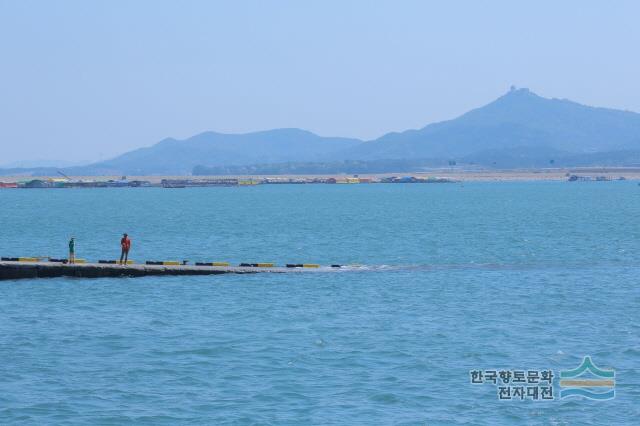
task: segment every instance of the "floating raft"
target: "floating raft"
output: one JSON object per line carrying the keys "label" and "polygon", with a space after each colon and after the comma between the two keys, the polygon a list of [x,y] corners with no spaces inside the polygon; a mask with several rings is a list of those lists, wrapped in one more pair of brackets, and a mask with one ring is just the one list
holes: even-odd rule
{"label": "floating raft", "polygon": [[184,265],[177,262],[148,262],[144,264],[134,264],[122,265],[104,262],[98,263],[79,263],[71,264],[53,261],[39,261],[30,259],[27,261],[22,258],[14,260],[0,260],[0,280],[15,279],[59,277],[77,277],[88,278],[111,277],[133,277],[169,275],[208,275],[233,273],[237,274],[256,273],[293,273],[327,271],[335,270],[340,265],[333,265],[329,267],[301,267],[290,267],[278,267],[271,264],[241,264],[241,266],[218,265],[223,262],[201,263],[194,265]]}

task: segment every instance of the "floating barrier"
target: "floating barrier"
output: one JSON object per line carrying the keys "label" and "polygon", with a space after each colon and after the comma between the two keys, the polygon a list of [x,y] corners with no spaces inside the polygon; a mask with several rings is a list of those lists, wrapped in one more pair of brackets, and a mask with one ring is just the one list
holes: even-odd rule
{"label": "floating barrier", "polygon": [[178,261],[146,261],[145,264],[148,265],[157,265],[172,266],[176,266],[185,265],[187,261],[182,262],[182,263]]}
{"label": "floating barrier", "polygon": [[[45,261],[57,263],[67,263],[68,259],[47,258],[47,257],[42,258],[40,257],[20,257],[14,258],[6,257],[2,257],[0,260],[4,261],[27,262],[40,262]],[[75,263],[86,263],[86,259],[75,259]]]}
{"label": "floating barrier", "polygon": [[321,266],[318,264],[286,264],[286,267],[289,268],[318,268]]}
{"label": "floating barrier", "polygon": [[221,267],[225,266],[230,266],[230,263],[228,262],[196,262],[195,265],[198,266],[216,266]]}
{"label": "floating barrier", "polygon": [[[1,257],[0,261],[13,262],[40,262],[44,258],[32,257]],[[183,266],[188,264],[187,260],[181,261],[146,261],[145,265],[178,266]],[[240,263],[238,267],[271,268],[276,267],[275,263],[270,262],[266,263]],[[195,262],[195,266],[222,267],[231,267],[230,262]],[[321,268],[320,264],[295,264],[287,263],[285,268]],[[68,264],[70,262],[65,258],[45,258],[48,262]],[[107,260],[101,259],[96,263],[106,265],[120,264],[120,260]],[[86,259],[75,259],[75,263],[82,264],[87,263]],[[130,265],[135,264],[135,260],[127,260],[125,264]],[[330,268],[339,268],[344,265],[332,264]]]}
{"label": "floating barrier", "polygon": [[[64,258],[54,258],[24,257],[0,257],[0,261],[19,262],[32,263],[45,261],[55,263],[69,263],[68,259]],[[74,263],[87,263],[85,259],[76,258]]]}

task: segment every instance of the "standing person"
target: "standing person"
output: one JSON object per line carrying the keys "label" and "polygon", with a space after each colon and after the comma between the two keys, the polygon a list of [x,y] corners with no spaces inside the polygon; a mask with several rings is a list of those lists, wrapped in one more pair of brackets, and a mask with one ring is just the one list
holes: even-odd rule
{"label": "standing person", "polygon": [[75,262],[75,237],[72,236],[69,242],[69,254],[68,261],[70,264],[74,264]]}
{"label": "standing person", "polygon": [[[124,233],[120,243],[121,243],[121,251],[120,264],[124,264],[126,264],[128,260],[128,255],[131,245],[131,241],[128,237],[128,233]],[[124,259],[124,263],[123,263],[123,259]]]}

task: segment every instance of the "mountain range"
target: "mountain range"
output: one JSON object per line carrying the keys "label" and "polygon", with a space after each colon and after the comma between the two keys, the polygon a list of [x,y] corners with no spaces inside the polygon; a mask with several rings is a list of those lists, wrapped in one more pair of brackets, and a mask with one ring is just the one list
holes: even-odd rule
{"label": "mountain range", "polygon": [[[278,129],[244,134],[202,133],[184,140],[165,139],[152,146],[131,151],[109,160],[80,167],[70,167],[62,170],[76,175],[117,174],[140,175],[164,174],[181,175],[190,174],[196,169],[197,173],[256,170],[256,165],[271,165],[268,170],[279,170],[278,164],[314,165],[309,168],[316,170],[319,164],[331,165],[331,169],[343,167],[348,172],[349,165],[358,164],[368,170],[388,163],[396,167],[419,168],[420,160],[426,165],[453,164],[471,164],[496,168],[587,165],[640,166],[640,113],[587,106],[564,99],[550,99],[539,96],[525,88],[512,88],[507,93],[490,103],[453,119],[428,125],[420,129],[389,133],[371,141],[337,137],[323,137],[301,129]],[[304,169],[296,166],[295,170],[304,173]]]}
{"label": "mountain range", "polygon": [[151,147],[138,149],[124,154],[113,159],[87,166],[103,170],[117,170],[124,174],[138,175],[157,174],[168,174],[181,175],[190,174],[195,166],[246,165],[256,163],[276,163],[292,161],[322,161],[328,156],[361,144],[361,140],[345,138],[322,137],[307,131],[298,129],[277,129],[244,134],[226,134],[211,132],[202,133],[182,141],[170,138],[164,140]]}

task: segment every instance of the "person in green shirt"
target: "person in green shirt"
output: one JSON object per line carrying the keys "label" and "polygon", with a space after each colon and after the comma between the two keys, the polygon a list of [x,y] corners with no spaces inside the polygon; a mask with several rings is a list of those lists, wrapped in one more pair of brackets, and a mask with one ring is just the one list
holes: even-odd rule
{"label": "person in green shirt", "polygon": [[73,237],[72,236],[69,242],[69,256],[68,260],[71,264],[75,263],[75,238]]}

